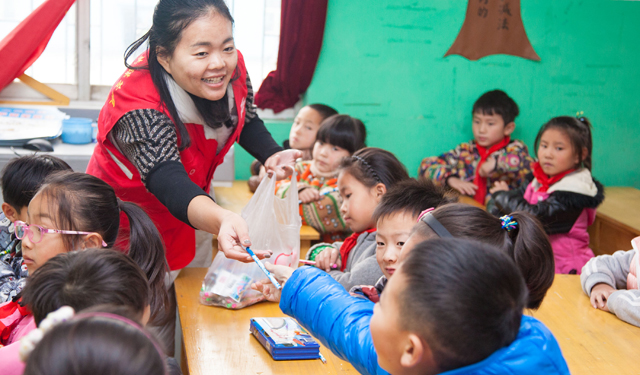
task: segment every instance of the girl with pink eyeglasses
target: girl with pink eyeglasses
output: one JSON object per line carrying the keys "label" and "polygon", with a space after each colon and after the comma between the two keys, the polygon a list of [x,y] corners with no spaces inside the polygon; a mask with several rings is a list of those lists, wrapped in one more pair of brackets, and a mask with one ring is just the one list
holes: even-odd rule
{"label": "girl with pink eyeglasses", "polygon": [[[15,225],[16,236],[22,240],[22,249],[25,263],[30,274],[58,254],[73,251],[80,251],[91,248],[115,247],[130,256],[146,274],[151,291],[151,325],[164,325],[170,318],[166,313],[169,300],[164,281],[167,268],[164,245],[157,229],[147,214],[137,205],[119,200],[110,186],[98,178],[84,173],[70,172],[59,172],[49,176],[29,204],[27,214],[27,222],[17,221]],[[28,308],[21,303],[19,294],[14,300],[0,305],[0,363],[3,363],[6,357],[15,355],[4,347],[16,342],[22,337],[35,328],[34,320]],[[119,233],[121,219],[126,220],[127,233]]]}

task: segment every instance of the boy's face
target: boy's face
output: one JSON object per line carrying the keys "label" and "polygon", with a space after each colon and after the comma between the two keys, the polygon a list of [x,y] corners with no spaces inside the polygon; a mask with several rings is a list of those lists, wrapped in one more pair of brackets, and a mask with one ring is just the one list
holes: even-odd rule
{"label": "boy's face", "polygon": [[416,233],[413,233],[405,242],[404,246],[402,247],[401,252],[399,257],[399,261],[402,262],[407,257],[410,252],[418,243],[428,240],[431,237],[425,237],[420,234]]}
{"label": "boy's face", "polygon": [[381,296],[380,302],[375,304],[373,315],[370,322],[370,329],[374,346],[378,355],[378,362],[381,367],[392,374],[401,374],[404,370],[400,364],[400,360],[403,350],[402,349],[403,338],[408,334],[400,326],[401,313],[400,300],[400,296],[404,289],[406,282],[402,274],[398,272],[398,275],[388,282]]}
{"label": "boy's face", "polygon": [[416,333],[405,330],[401,323],[403,318],[400,299],[407,286],[406,280],[401,267],[398,272],[387,284],[379,302],[375,304],[373,315],[370,322],[370,330],[375,349],[378,355],[378,365],[388,372],[395,375],[414,374],[418,373],[427,374],[433,374],[437,372],[437,368],[430,351],[426,344]]}
{"label": "boy's face", "polygon": [[472,127],[474,138],[478,145],[488,148],[500,142],[505,137],[510,135],[515,128],[515,123],[511,122],[505,125],[502,116],[497,114],[488,115],[477,112],[473,114]]}
{"label": "boy's face", "polygon": [[318,130],[323,119],[319,112],[305,105],[298,113],[291,128],[289,138],[289,143],[291,148],[302,150],[311,149],[314,145],[314,144]]}
{"label": "boy's face", "polygon": [[402,248],[405,244],[410,235],[412,228],[418,218],[407,212],[398,212],[378,219],[377,226],[376,240],[377,244],[376,251],[376,259],[385,277],[389,280],[399,266],[399,259]]}

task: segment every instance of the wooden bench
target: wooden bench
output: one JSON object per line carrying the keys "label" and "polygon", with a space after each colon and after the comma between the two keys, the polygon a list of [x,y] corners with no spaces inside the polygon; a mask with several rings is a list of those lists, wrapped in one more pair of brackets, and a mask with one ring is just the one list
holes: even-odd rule
{"label": "wooden bench", "polygon": [[[222,207],[236,213],[240,214],[242,210],[254,194],[248,189],[247,181],[234,181],[231,187],[214,187],[216,202]],[[313,228],[309,226],[303,225],[300,231],[300,252],[301,256],[305,256],[311,245],[311,241],[318,240],[321,238],[319,233]],[[213,256],[215,257],[217,250],[217,242],[214,237],[213,252]]]}
{"label": "wooden bench", "polygon": [[631,325],[620,320],[613,314],[595,309],[591,306],[589,298],[581,289],[580,276],[576,275],[561,275],[557,274],[553,284],[538,311],[528,311],[527,314],[541,320],[552,332],[559,343],[572,374],[584,375],[589,374],[599,375],[608,374],[627,374],[638,373],[638,348],[640,348],[640,328]]}
{"label": "wooden bench", "polygon": [[275,361],[256,339],[249,332],[249,319],[253,317],[284,317],[277,303],[264,302],[239,310],[230,310],[219,307],[206,306],[199,303],[199,293],[207,268],[184,268],[175,282],[178,309],[182,331],[181,367],[184,375],[206,375],[210,374],[223,375],[254,374],[269,375],[273,374],[282,375],[297,374],[316,375],[356,375],[357,371],[347,362],[341,360],[330,352],[331,351],[322,345],[321,352],[328,362],[324,364],[319,360],[289,361]]}
{"label": "wooden bench", "polygon": [[607,187],[605,190],[605,201],[598,207],[596,218],[594,224],[589,228],[590,240],[590,246],[596,255],[605,254],[611,254],[618,250],[627,250],[631,249],[630,240],[640,235],[640,190],[630,187]]}

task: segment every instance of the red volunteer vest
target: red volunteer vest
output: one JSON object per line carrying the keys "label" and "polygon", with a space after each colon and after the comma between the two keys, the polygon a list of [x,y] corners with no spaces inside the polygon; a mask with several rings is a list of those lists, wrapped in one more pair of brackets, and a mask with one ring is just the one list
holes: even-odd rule
{"label": "red volunteer vest", "polygon": [[[108,98],[99,115],[97,143],[86,172],[100,178],[114,188],[117,196],[122,200],[136,203],[144,209],[156,225],[165,243],[167,260],[171,270],[181,269],[191,262],[195,255],[195,230],[191,227],[175,218],[159,200],[146,189],[136,168],[109,140],[107,136],[119,119],[128,112],[138,109],[155,109],[171,117],[161,101],[148,70],[131,70],[126,71],[112,88]],[[238,51],[238,71],[240,76],[231,83],[238,112],[238,125],[219,154],[215,155],[219,143],[213,139],[209,140],[205,138],[203,125],[189,123],[185,124],[191,139],[191,146],[180,152],[181,161],[191,180],[209,194],[210,184],[217,166],[222,163],[225,155],[233,144],[238,140],[245,121],[245,105],[247,94],[246,78],[247,74],[242,54]],[[128,238],[129,226],[126,216],[122,215],[119,234],[119,238]],[[135,61],[134,66],[145,65],[146,52]]]}

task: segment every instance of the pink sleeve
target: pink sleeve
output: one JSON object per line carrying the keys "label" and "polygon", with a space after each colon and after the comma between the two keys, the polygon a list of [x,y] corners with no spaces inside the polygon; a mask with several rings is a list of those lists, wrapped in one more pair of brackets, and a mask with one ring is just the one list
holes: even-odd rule
{"label": "pink sleeve", "polygon": [[20,360],[19,353],[20,341],[0,348],[0,363],[2,363],[2,375],[19,375],[23,374],[25,368],[25,364]]}

